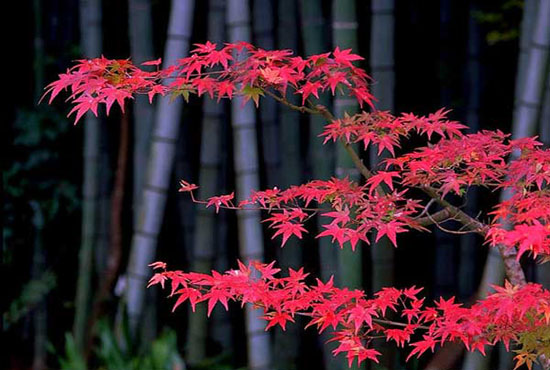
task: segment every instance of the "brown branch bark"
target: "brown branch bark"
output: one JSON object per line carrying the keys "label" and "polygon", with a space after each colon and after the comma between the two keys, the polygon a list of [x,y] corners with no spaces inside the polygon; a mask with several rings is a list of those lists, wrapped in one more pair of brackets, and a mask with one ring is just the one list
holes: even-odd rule
{"label": "brown branch bark", "polygon": [[111,205],[111,220],[110,241],[111,246],[104,278],[101,282],[94,302],[92,312],[88,326],[89,329],[85,354],[86,359],[90,357],[93,338],[93,329],[103,310],[103,305],[108,298],[112,287],[116,279],[120,264],[122,253],[122,213],[128,156],[129,136],[129,118],[127,114],[123,114],[121,118],[119,146],[117,162],[117,167]]}
{"label": "brown branch bark", "polygon": [[[451,214],[451,216],[461,223],[467,228],[483,236],[485,236],[488,230],[489,226],[481,222],[470,216],[460,209],[441,198],[435,189],[430,187],[423,187],[422,190],[428,195],[435,200]],[[525,275],[517,258],[517,251],[513,248],[509,248],[503,245],[498,245],[497,248],[504,262],[506,276],[511,283],[515,285],[522,285],[526,283]]]}

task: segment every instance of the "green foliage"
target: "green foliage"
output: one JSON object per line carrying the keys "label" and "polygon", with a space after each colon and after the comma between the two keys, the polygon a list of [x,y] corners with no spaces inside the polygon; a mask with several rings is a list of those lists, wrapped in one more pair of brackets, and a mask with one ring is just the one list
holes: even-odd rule
{"label": "green foliage", "polygon": [[48,107],[44,107],[33,111],[19,110],[13,126],[12,156],[9,167],[3,173],[3,186],[6,201],[4,206],[6,217],[3,234],[4,245],[9,245],[14,232],[14,228],[16,224],[28,226],[29,218],[23,215],[23,209],[32,201],[36,201],[44,215],[46,224],[54,218],[62,208],[70,213],[78,206],[78,187],[66,179],[61,172],[57,177],[55,172],[60,168],[60,160],[58,154],[60,144],[70,128],[65,117]]}
{"label": "green foliage", "polygon": [[[157,339],[140,351],[135,351],[129,337],[124,336],[120,344],[116,334],[107,322],[105,320],[98,322],[97,329],[97,335],[99,339],[99,345],[95,350],[97,357],[97,368],[108,370],[115,369],[134,370],[147,369],[164,370],[183,370],[185,367],[183,360],[178,352],[177,345],[177,337],[174,331],[170,330],[163,331]],[[59,360],[62,369],[71,370],[75,370],[86,369],[84,358],[76,348],[72,334],[66,333],[65,354]]]}
{"label": "green foliage", "polygon": [[[223,353],[214,357],[210,357],[206,358],[199,363],[194,365],[191,370],[230,370],[235,369],[235,366],[231,364],[231,359],[229,353]],[[240,368],[236,370],[245,370]]]}
{"label": "green foliage", "polygon": [[[86,370],[87,368],[86,363],[84,359],[79,350],[78,350],[73,337],[70,333],[65,333],[65,357],[59,358],[60,365],[61,369],[82,370]],[[54,350],[50,349],[52,352]]]}
{"label": "green foliage", "polygon": [[196,93],[196,89],[190,84],[182,84],[181,86],[175,89],[171,92],[170,98],[170,102],[172,102],[178,98],[176,97],[182,96],[185,101],[189,103],[189,99],[190,95]]}
{"label": "green foliage", "polygon": [[[522,10],[524,1],[514,0],[507,0],[501,3],[497,3],[496,8],[493,4],[493,8],[475,12],[474,16],[478,22],[486,27],[486,40],[489,45],[493,45],[506,42],[511,42],[516,41],[519,37],[519,20]],[[488,6],[486,3],[484,6]]]}
{"label": "green foliage", "polygon": [[518,355],[519,359],[530,357],[533,361],[539,356],[543,355],[547,358],[550,358],[550,324],[539,326],[535,331],[520,333],[518,336],[518,344],[519,348],[515,351]]}
{"label": "green foliage", "polygon": [[19,297],[12,301],[7,311],[3,315],[4,324],[6,329],[7,329],[29,313],[37,304],[41,302],[44,298],[56,285],[56,277],[52,271],[45,271],[40,277],[25,284],[22,289]]}

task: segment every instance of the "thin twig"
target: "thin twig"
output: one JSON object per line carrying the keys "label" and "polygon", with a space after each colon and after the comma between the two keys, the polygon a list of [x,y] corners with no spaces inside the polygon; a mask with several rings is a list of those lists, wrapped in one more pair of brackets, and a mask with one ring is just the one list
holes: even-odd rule
{"label": "thin twig", "polygon": [[[427,212],[427,217],[441,230],[448,233],[453,234],[461,235],[468,234],[476,232],[472,230],[468,231],[456,231],[448,229],[445,228],[440,225],[440,223],[433,219],[431,215],[428,213]],[[465,224],[463,227],[467,227]]]}
{"label": "thin twig", "polygon": [[272,92],[267,89],[262,90],[268,95],[275,99],[277,101],[290,108],[294,110],[296,110],[302,113],[316,114],[320,114],[318,112],[312,109],[305,106],[299,106],[292,103],[282,96],[280,96]]}

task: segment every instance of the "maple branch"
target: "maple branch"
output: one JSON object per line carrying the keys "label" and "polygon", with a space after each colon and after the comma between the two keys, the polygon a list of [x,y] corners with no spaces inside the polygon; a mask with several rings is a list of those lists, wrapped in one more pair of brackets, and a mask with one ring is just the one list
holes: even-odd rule
{"label": "maple branch", "polygon": [[278,95],[272,92],[267,89],[262,89],[265,93],[273,98],[277,101],[288,107],[301,113],[304,113],[317,114],[319,113],[312,109],[305,106],[299,106],[292,103],[288,101],[285,97],[281,96]]}
{"label": "maple branch", "polygon": [[[464,225],[464,227],[481,235],[486,236],[489,226],[475,219],[439,196],[439,195],[433,187],[427,186],[420,188],[428,195],[435,200],[455,219]],[[517,250],[514,248],[509,248],[501,243],[496,246],[500,254],[504,264],[506,276],[511,283],[515,285],[522,285],[526,284],[526,280],[525,275],[517,257]]]}
{"label": "maple branch", "polygon": [[[416,222],[422,226],[428,226],[432,225],[437,222],[440,223],[452,218],[451,214],[447,208],[445,208],[429,216],[421,217],[415,219],[415,223]],[[426,212],[422,212],[423,215]]]}
{"label": "maple branch", "polygon": [[[318,105],[314,106],[311,102],[307,101],[314,108],[309,108],[305,106],[299,106],[291,103],[283,97],[277,95],[266,89],[264,89],[265,93],[272,97],[279,102],[289,107],[302,113],[319,114],[323,116],[327,121],[332,122],[335,118],[333,114],[323,105]],[[340,141],[356,167],[365,179],[368,179],[374,175],[365,165],[351,145],[340,138]],[[383,194],[383,190],[380,186],[376,188],[379,194]]]}
{"label": "maple branch", "polygon": [[[372,318],[372,321],[375,322],[382,324],[387,324],[402,327],[406,327],[410,324],[405,323],[388,320]],[[418,325],[417,328],[419,329],[428,330],[431,329],[427,326],[422,325]]]}
{"label": "maple branch", "polygon": [[430,200],[426,206],[425,206],[423,211],[419,214],[417,218],[420,218],[425,215],[424,214],[428,213],[430,207],[435,201],[434,199],[430,199]]}
{"label": "maple branch", "polygon": [[436,226],[438,228],[443,231],[447,233],[459,235],[470,234],[468,233],[472,233],[476,232],[472,230],[468,231],[462,231],[458,230],[458,231],[447,229],[440,225],[440,222],[437,221],[433,219],[433,218],[428,212],[427,216]]}
{"label": "maple branch", "polygon": [[[352,146],[348,143],[347,143],[341,138],[340,141],[344,147],[346,151],[351,158],[354,164],[359,171],[366,180],[372,177],[373,173],[366,167],[361,159]],[[381,195],[384,193],[383,190],[380,186],[376,186],[376,191]]]}
{"label": "maple branch", "polygon": [[[382,319],[374,318],[372,318],[372,321],[380,324],[384,324],[396,326],[401,327],[406,327],[410,324],[400,322]],[[311,312],[304,312],[298,311],[294,313],[294,315],[308,317],[312,318],[313,316]],[[421,325],[417,325],[416,328],[426,330],[431,329],[427,326]],[[263,308],[265,307],[260,304],[258,304],[258,306]]]}
{"label": "maple branch", "polygon": [[465,228],[475,232],[483,236],[485,236],[488,230],[488,226],[480,221],[477,220],[458,208],[439,196],[435,188],[429,186],[425,186],[420,188],[428,195],[443,207],[448,213],[449,217],[451,217],[463,224]]}
{"label": "maple branch", "polygon": [[[353,162],[356,167],[365,179],[368,179],[373,176],[373,173],[366,167],[361,159],[357,153],[351,145],[340,138],[341,143]],[[316,113],[321,114],[327,121],[331,122],[335,120],[334,116],[325,106],[321,105],[316,105],[315,107]],[[383,194],[383,190],[379,185],[376,189],[379,194]]]}
{"label": "maple branch", "polygon": [[[243,208],[242,206],[228,205],[218,204],[217,208],[221,209],[241,211],[256,211],[258,210],[271,212],[272,211],[291,210],[295,208],[299,208],[302,210],[311,212],[314,214],[324,210],[323,208],[307,207],[303,207],[298,204],[290,205],[292,204],[282,204],[275,207],[266,207],[260,206]],[[209,201],[195,198],[192,191],[187,191],[190,195],[192,202],[196,204],[201,204],[208,205]]]}

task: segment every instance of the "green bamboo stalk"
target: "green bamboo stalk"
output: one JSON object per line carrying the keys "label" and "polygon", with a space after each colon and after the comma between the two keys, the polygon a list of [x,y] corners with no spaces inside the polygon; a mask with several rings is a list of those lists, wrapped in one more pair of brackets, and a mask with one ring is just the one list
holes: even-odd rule
{"label": "green bamboo stalk", "polygon": [[[479,113],[481,101],[481,64],[480,60],[481,36],[478,22],[476,18],[477,6],[475,2],[471,2],[469,11],[468,26],[468,37],[467,60],[466,70],[467,76],[466,99],[467,103],[466,110],[466,123],[469,127],[471,132],[478,132],[480,124]],[[460,262],[458,267],[459,285],[459,296],[464,299],[471,297],[475,289],[475,265],[477,245],[476,244],[476,236],[472,234],[462,235],[460,242]],[[468,201],[466,208],[467,214],[476,214],[478,195],[478,190],[474,188],[469,190],[467,195]]]}
{"label": "green bamboo stalk", "polygon": [[[210,324],[211,331],[210,336],[221,348],[221,353],[232,353],[234,350],[234,343],[232,335],[233,331],[230,312],[220,308],[215,308],[212,313]],[[217,214],[217,229],[216,234],[218,241],[214,260],[213,269],[217,271],[226,271],[230,269],[227,246],[228,226],[227,213]],[[219,189],[226,189],[226,176],[225,178],[226,165],[224,160],[220,169],[222,173],[222,185]],[[222,158],[227,158],[227,145],[223,139],[222,148]],[[224,122],[222,133],[226,133],[227,124],[228,123]],[[230,263],[234,263],[233,258]]]}
{"label": "green bamboo stalk", "polygon": [[[133,207],[136,214],[135,220],[137,220],[137,212],[139,208],[138,204],[141,198],[141,190],[146,166],[150,140],[150,135],[154,117],[154,106],[149,104],[147,96],[143,95],[137,96],[133,105],[134,132],[133,165]],[[152,27],[151,0],[128,0],[128,12],[130,49],[133,62],[137,64],[154,59],[154,55]]]}
{"label": "green bamboo stalk", "polygon": [[[375,82],[371,88],[373,94],[378,100],[376,109],[394,111],[394,89],[395,83],[394,60],[394,0],[373,0],[371,4],[371,25],[370,58],[371,75]],[[372,269],[372,291],[377,291],[384,287],[393,285],[394,277],[394,247],[384,238],[371,247]],[[370,153],[370,162],[372,169],[377,166],[380,159],[377,153],[377,148],[371,148]]]}
{"label": "green bamboo stalk", "polygon": [[[327,31],[328,27],[327,22],[324,18],[321,3],[315,0],[300,0],[300,16],[302,28],[302,36],[305,54],[311,55],[325,52],[330,46],[330,35]],[[309,156],[313,179],[328,179],[334,175],[336,156],[336,147],[333,143],[322,144],[319,135],[323,132],[326,122],[324,118],[319,116],[309,116]],[[332,275],[337,275],[338,263],[337,255],[338,251],[328,238],[320,238],[318,242],[321,280],[327,281]],[[331,351],[334,347],[325,343],[330,339],[327,332],[320,336],[322,346],[324,367],[328,370],[343,368],[343,364],[332,355]],[[331,102],[330,97],[326,94],[321,94],[319,104],[330,108]],[[322,230],[322,220],[317,217],[318,230]]]}
{"label": "green bamboo stalk", "polygon": [[537,119],[541,107],[543,87],[546,80],[545,75],[550,47],[550,0],[540,0],[538,8],[535,16],[529,46],[527,50],[528,56],[525,65],[523,87],[520,80],[520,89],[523,93],[516,98],[514,109],[514,117],[513,136],[517,138],[533,135],[536,131]]}
{"label": "green bamboo stalk", "polygon": [[[261,134],[263,161],[265,165],[265,177],[267,187],[271,188],[275,186],[279,186],[278,181],[281,175],[280,168],[281,155],[280,150],[280,136],[277,118],[277,102],[272,99],[265,99],[263,103],[259,107],[259,125]],[[274,25],[274,0],[253,0],[253,15],[252,19],[254,44],[259,47],[268,50],[272,50],[275,48]]]}
{"label": "green bamboo stalk", "polygon": [[[332,19],[333,45],[342,49],[346,49],[350,48],[355,51],[358,51],[357,32],[357,27],[355,1],[351,0],[333,0],[332,5]],[[351,289],[362,288],[362,248],[359,246],[354,252],[349,248],[345,248],[338,253],[338,266],[340,281],[343,285]],[[336,151],[336,176],[341,178],[348,177],[352,180],[359,181],[360,175],[348,153],[343,146],[339,145]],[[353,115],[358,111],[358,105],[355,99],[337,93],[334,100],[334,113],[336,117],[342,117],[346,114]]]}
{"label": "green bamboo stalk", "polygon": [[[377,98],[376,108],[385,111],[394,111],[394,103],[395,74],[394,67],[394,35],[395,31],[394,8],[394,0],[372,0],[371,5],[370,63],[371,75],[375,82],[371,87],[372,94]],[[394,248],[387,238],[383,238],[377,242],[371,241],[371,285],[374,292],[388,286],[394,286],[394,253]],[[381,366],[390,369],[394,366],[395,351],[386,341],[378,340],[377,347],[382,354],[381,359]],[[382,159],[386,156],[385,152],[378,155],[377,148],[371,147],[369,153],[370,165],[374,170]]]}
{"label": "green bamboo stalk", "polygon": [[[236,194],[238,198],[247,198],[250,192],[259,188],[259,172],[256,133],[256,124],[254,108],[250,102],[243,106],[243,97],[235,97],[231,103],[231,123],[233,131],[234,162],[236,182]],[[247,344],[248,368],[253,369],[267,369],[271,367],[271,354],[269,334],[264,331],[265,323],[260,318],[262,310],[252,309],[248,304],[245,313]],[[240,256],[245,263],[254,260],[263,260],[263,240],[259,210],[249,210],[245,212],[237,212],[239,236],[239,250]],[[227,11],[226,18],[230,43],[240,41],[251,42],[249,4],[248,0],[230,0],[227,4]]]}
{"label": "green bamboo stalk", "polygon": [[[539,132],[540,140],[548,146],[550,146],[550,61],[547,63],[546,80],[543,102],[539,122]],[[544,263],[536,266],[537,281],[547,289],[550,289],[550,263]]]}
{"label": "green bamboo stalk", "polygon": [[[356,6],[354,0],[332,0],[332,25],[333,47],[343,49],[351,49],[356,52],[358,51],[358,35],[357,30],[358,26],[356,16]],[[350,247],[346,247],[338,251],[337,258],[339,278],[336,282],[351,289],[362,289],[362,281],[363,253],[361,245],[359,245],[353,252]],[[354,181],[360,181],[360,174],[355,166],[353,161],[346,150],[341,144],[336,147],[336,176],[340,178],[348,178]],[[334,105],[333,110],[336,117],[344,117],[345,114],[352,115],[358,111],[359,107],[355,99],[345,95],[337,94],[334,99]],[[342,358],[336,358],[340,368],[345,368],[347,367]],[[352,366],[353,369],[360,368],[365,368],[365,363],[362,367]],[[353,145],[356,151],[358,145]]]}
{"label": "green bamboo stalk", "polygon": [[[98,212],[98,198],[100,158],[99,148],[100,138],[100,120],[89,112],[85,117],[84,128],[84,169],[82,215],[82,237],[79,255],[79,267],[75,305],[75,317],[73,325],[73,331],[76,348],[83,352],[88,328],[87,323],[90,313],[91,295],[92,259],[94,247],[96,240]],[[96,57],[101,55],[102,36],[101,25],[101,0],[80,0],[79,4],[82,53],[87,57]]]}
{"label": "green bamboo stalk", "polygon": [[[137,95],[133,104],[133,179],[132,204],[135,224],[138,218],[139,203],[142,193],[143,180],[145,173],[150,142],[150,138],[154,117],[154,106],[148,102],[148,97],[144,95]],[[130,50],[133,62],[137,64],[154,59],[153,34],[151,4],[151,0],[128,0],[128,32],[130,44]],[[152,304],[146,304],[145,309],[146,324],[142,327],[142,337],[145,342],[149,342],[156,337],[156,307],[154,303],[156,294],[154,290],[148,290],[144,299]]]}
{"label": "green bamboo stalk", "polygon": [[[318,54],[324,52],[330,47],[328,41],[330,38],[326,31],[326,27],[322,12],[321,5],[317,0],[300,0],[300,17],[302,28],[302,35],[304,50],[306,55]],[[322,132],[326,122],[324,118],[317,115],[313,116],[309,116],[309,156],[312,172],[312,177],[316,179],[328,179],[333,175],[335,159],[334,154],[335,146],[330,143],[323,145],[319,137]],[[322,238],[318,240],[319,247],[319,251],[321,278],[326,281],[334,274],[335,276],[337,267],[336,250],[328,238]],[[320,95],[319,104],[329,107],[330,103],[329,97],[326,94]],[[319,228],[321,224],[318,220]]]}
{"label": "green bamboo stalk", "polygon": [[[34,89],[35,101],[39,101],[44,85],[44,43],[42,30],[43,24],[42,2],[39,0],[33,0],[33,10],[35,30],[34,31],[34,71],[35,85]],[[47,350],[46,352],[47,334],[47,305],[44,297],[34,310],[33,321],[34,337],[32,370],[41,370],[46,368]],[[46,257],[44,253],[43,242],[43,232],[45,224],[44,216],[41,207],[39,203],[31,200],[30,205],[33,211],[32,223],[35,231],[31,277],[34,280],[43,274],[46,264]]]}
{"label": "green bamboo stalk", "polygon": [[[47,349],[47,304],[44,296],[34,309],[33,316],[34,341],[33,346],[33,355],[32,370],[41,370],[46,369]],[[44,215],[40,204],[36,201],[29,202],[33,212],[32,223],[35,231],[31,277],[34,281],[44,274],[46,265],[46,258],[44,253],[43,240],[43,233],[45,225]],[[40,6],[36,6],[36,0],[34,10],[38,10]]]}
{"label": "green bamboo stalk", "polygon": [[[280,159],[280,174],[277,185],[284,189],[302,182],[302,173],[300,157],[300,116],[299,112],[279,105]],[[277,330],[275,334],[274,349],[275,356],[278,360],[274,367],[278,369],[295,369],[299,358],[300,340],[301,334],[299,317],[296,323],[287,327],[286,331]],[[298,14],[297,3],[292,0],[278,0],[278,23],[277,27],[278,49],[289,49],[294,51],[298,50]],[[298,239],[290,238],[284,248],[278,248],[278,260],[281,266],[297,269],[302,263],[302,246]],[[291,93],[286,97],[292,104],[299,105],[300,103],[297,95]]]}
{"label": "green bamboo stalk", "polygon": [[[178,138],[182,104],[182,100],[176,100],[170,103],[168,99],[160,99],[156,111],[146,175],[142,191],[142,199],[140,203],[138,218],[133,235],[129,262],[127,269],[126,305],[130,331],[136,334],[143,310],[146,282],[150,275],[148,264],[152,262],[156,253],[157,239],[162,223],[165,208],[168,188],[173,188],[170,184],[171,174],[175,158],[176,143]],[[194,0],[172,0],[167,38],[163,61],[164,66],[173,65],[176,60],[185,56],[189,49],[189,38],[191,33],[194,4]]]}
{"label": "green bamboo stalk", "polygon": [[544,98],[539,121],[540,140],[548,146],[550,146],[550,92],[550,62],[548,62],[547,70],[546,75],[546,82],[545,87]]}
{"label": "green bamboo stalk", "polygon": [[[453,48],[453,28],[456,24],[456,10],[452,0],[443,0],[439,2],[439,47],[438,70],[439,96],[439,105],[446,107],[452,104],[455,89],[453,85],[452,76],[455,48]],[[436,227],[433,232],[435,239],[435,243],[437,247],[435,251],[435,262],[433,266],[434,286],[434,294],[437,296],[445,296],[454,291],[457,278],[455,258],[457,244],[455,238]]]}
{"label": "green bamboo stalk", "polygon": [[[205,199],[216,194],[220,188],[220,183],[222,159],[221,153],[222,147],[222,120],[225,106],[211,99],[203,99],[203,112],[200,161],[200,169],[198,181],[200,185],[198,192],[199,199]],[[218,219],[213,208],[200,207],[196,212],[196,230],[193,244],[192,266],[191,270],[205,273],[209,273],[212,269],[216,251],[215,245],[220,245],[218,235]],[[198,305],[195,313],[189,312],[186,351],[186,359],[190,365],[195,365],[206,359],[206,342],[208,334],[208,326],[205,305]],[[210,0],[208,15],[208,40],[220,44],[224,42],[224,30],[225,8],[223,0]]]}
{"label": "green bamboo stalk", "polygon": [[[299,6],[301,29],[304,51],[307,56],[325,52],[330,46],[330,36],[327,23],[323,16],[321,3],[316,0],[300,0]],[[317,115],[308,117],[309,123],[309,150],[308,157],[310,162],[313,179],[328,179],[334,175],[335,161],[335,147],[333,143],[322,144],[319,135],[323,132],[326,122],[323,117]],[[337,275],[337,249],[328,238],[319,238],[318,243],[320,266],[320,273],[322,281],[328,281],[332,275]],[[326,346],[326,342],[330,339],[328,333],[324,333],[319,339],[322,347],[324,367],[328,370],[337,369],[341,363],[332,356],[330,344]],[[329,107],[331,102],[328,94],[320,94],[319,104]],[[317,218],[318,229],[322,230],[320,218]]]}

